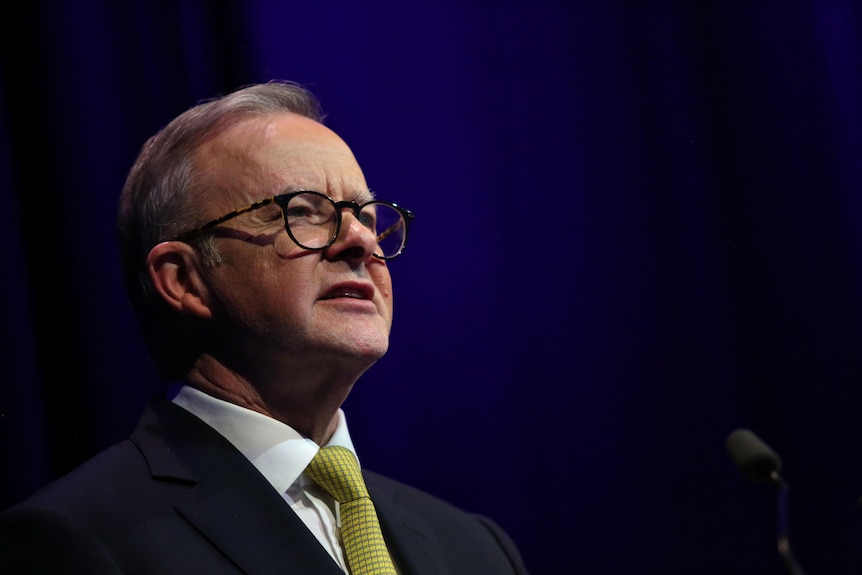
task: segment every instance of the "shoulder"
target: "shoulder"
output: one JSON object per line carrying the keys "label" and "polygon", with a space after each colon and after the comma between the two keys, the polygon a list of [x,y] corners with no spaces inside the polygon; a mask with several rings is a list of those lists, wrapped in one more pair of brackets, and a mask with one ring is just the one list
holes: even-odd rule
{"label": "shoulder", "polygon": [[[137,515],[151,513],[165,504],[165,491],[183,483],[184,477],[161,472],[156,468],[168,468],[169,472],[176,468],[188,469],[194,465],[203,466],[207,462],[183,461],[172,443],[181,443],[183,437],[188,437],[188,429],[196,429],[193,420],[183,424],[182,409],[158,400],[145,410],[131,436],[99,452],[76,468],[41,488],[25,500],[0,515],[0,524],[9,518],[11,511],[19,522],[28,517],[38,523],[50,515],[56,520],[63,515],[83,525],[104,525],[106,530],[114,529],[127,517],[130,521]],[[200,445],[201,441],[185,442]]]}
{"label": "shoulder", "polygon": [[372,471],[363,470],[363,474],[372,497],[376,501],[381,498],[422,512],[426,515],[434,516],[440,515],[452,520],[456,519],[463,521],[475,522],[481,519],[479,515],[461,508],[437,496],[426,491]]}
{"label": "shoulder", "polygon": [[[201,556],[218,565],[225,560],[184,514],[184,510],[204,509],[213,493],[239,492],[254,504],[266,506],[281,499],[250,464],[223,437],[181,408],[161,402],[147,410],[130,437],[97,454],[80,466],[44,487],[25,500],[0,514],[0,573],[116,573],[133,567],[141,572],[166,572],[165,567],[185,566]],[[163,550],[158,554],[151,553],[154,546]]]}
{"label": "shoulder", "polygon": [[87,573],[117,573],[109,552],[102,546],[98,525],[110,526],[109,531],[116,529],[116,523],[106,519],[120,515],[116,510],[126,507],[133,496],[126,490],[134,485],[133,476],[146,472],[144,461],[131,441],[124,441],[102,452],[69,473],[44,487],[23,501],[0,514],[0,572],[31,573],[74,573],[85,564]]}
{"label": "shoulder", "polygon": [[405,526],[410,532],[421,534],[426,541],[434,541],[453,572],[488,573],[515,573],[523,575],[527,573],[517,546],[504,529],[488,517],[465,510],[428,492],[368,470],[363,471],[370,494],[383,524],[394,530]]}
{"label": "shoulder", "polygon": [[139,451],[130,440],[125,440],[97,454],[74,469],[36,491],[27,499],[17,505],[18,508],[53,508],[71,511],[77,504],[86,502],[85,507],[91,507],[94,503],[112,498],[122,487],[135,483],[134,478],[147,473],[145,462]]}

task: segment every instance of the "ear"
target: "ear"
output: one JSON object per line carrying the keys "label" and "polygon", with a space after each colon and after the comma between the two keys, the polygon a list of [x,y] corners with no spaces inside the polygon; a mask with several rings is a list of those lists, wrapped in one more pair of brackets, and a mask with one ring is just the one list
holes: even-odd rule
{"label": "ear", "polygon": [[182,313],[186,313],[205,319],[212,317],[212,312],[207,295],[205,282],[200,271],[200,264],[198,255],[191,246],[183,242],[167,241],[159,244],[152,248],[147,257],[147,267],[150,278],[156,290],[170,307]]}

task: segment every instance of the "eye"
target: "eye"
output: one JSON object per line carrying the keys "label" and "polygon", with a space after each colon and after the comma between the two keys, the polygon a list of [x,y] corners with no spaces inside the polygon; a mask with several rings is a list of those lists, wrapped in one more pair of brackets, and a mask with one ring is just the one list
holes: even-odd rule
{"label": "eye", "polygon": [[287,216],[291,219],[297,218],[299,219],[312,217],[317,211],[316,209],[308,205],[294,205],[299,202],[294,202],[287,208]]}
{"label": "eye", "polygon": [[285,209],[285,215],[289,225],[319,225],[328,223],[334,216],[335,210],[330,200],[324,196],[317,194],[305,193],[292,197]]}

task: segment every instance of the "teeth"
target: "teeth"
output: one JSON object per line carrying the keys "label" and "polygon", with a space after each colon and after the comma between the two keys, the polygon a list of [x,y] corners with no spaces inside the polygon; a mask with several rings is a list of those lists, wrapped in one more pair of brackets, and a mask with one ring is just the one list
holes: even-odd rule
{"label": "teeth", "polygon": [[361,293],[356,291],[345,291],[338,293],[334,293],[329,296],[329,299],[343,297],[360,299],[364,299]]}

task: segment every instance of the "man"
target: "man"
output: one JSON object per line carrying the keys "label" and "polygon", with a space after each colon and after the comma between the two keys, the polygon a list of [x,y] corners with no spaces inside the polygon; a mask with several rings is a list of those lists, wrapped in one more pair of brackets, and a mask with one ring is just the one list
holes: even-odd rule
{"label": "man", "polygon": [[[331,574],[360,572],[345,551],[342,506],[307,468],[322,446],[339,446],[355,454],[341,406],[360,376],[387,351],[394,304],[387,261],[401,254],[413,214],[399,206],[375,200],[348,145],[324,125],[317,100],[301,86],[286,81],[255,85],[201,104],[184,113],[146,143],[128,177],[120,199],[117,225],[129,293],[156,364],[171,386],[167,398],[150,405],[129,440],[112,447],[0,517],[0,573],[144,574],[294,573]],[[492,521],[465,513],[427,494],[363,469],[384,538],[385,569],[403,574],[503,574],[527,572],[512,541]]]}

